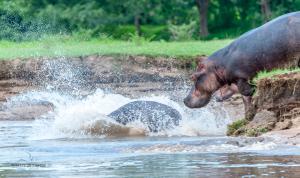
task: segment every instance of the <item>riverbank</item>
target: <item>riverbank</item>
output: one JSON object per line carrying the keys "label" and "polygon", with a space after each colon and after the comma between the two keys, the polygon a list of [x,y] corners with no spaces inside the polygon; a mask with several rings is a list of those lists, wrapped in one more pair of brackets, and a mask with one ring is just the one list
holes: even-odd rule
{"label": "riverbank", "polygon": [[[80,97],[85,97],[94,93],[97,89],[101,89],[110,93],[116,93],[127,97],[134,98],[156,95],[166,95],[176,102],[181,103],[183,98],[191,87],[189,76],[194,69],[195,63],[195,58],[191,58],[183,60],[175,58],[139,56],[132,56],[128,55],[118,56],[104,56],[94,55],[93,56],[62,58],[44,58],[20,60],[8,60],[0,61],[1,66],[0,71],[0,100],[2,105],[18,94],[36,90],[41,91],[47,90],[58,92]],[[53,104],[45,102],[39,103],[40,102],[28,105],[10,107],[3,106],[0,112],[0,120],[29,120],[37,118],[44,112],[53,111]],[[233,120],[237,120],[243,116],[243,106],[241,98],[237,96],[226,102],[221,103]]]}
{"label": "riverbank", "polygon": [[[60,92],[79,97],[85,97],[93,93],[98,89],[111,93],[115,93],[132,98],[137,98],[143,96],[159,95],[163,93],[179,103],[192,85],[188,79],[194,69],[195,63],[195,57],[183,60],[175,58],[124,55],[122,56],[105,56],[94,55],[90,56],[55,58],[42,58],[19,60],[6,60],[0,61],[1,66],[0,71],[0,101],[1,105],[0,114],[0,120],[33,120],[54,109],[52,103],[38,101],[40,102],[20,105],[7,106],[7,101],[11,101],[14,96],[31,91],[39,91],[48,90]],[[258,89],[254,101],[257,113],[253,120],[231,134],[236,135],[258,136],[266,132],[284,136],[293,137],[299,135],[298,131],[299,121],[298,113],[299,105],[299,91],[300,79],[298,71],[297,73],[279,75],[278,77],[271,76],[261,78],[257,81]],[[221,104],[229,116],[234,121],[244,117],[244,112],[243,103],[240,95],[236,95]],[[292,135],[288,134],[287,130],[291,130]],[[178,96],[180,92],[183,96]],[[221,108],[214,108],[218,110]]]}
{"label": "riverbank", "polygon": [[283,140],[287,143],[292,144],[300,144],[300,73],[298,69],[292,71],[287,71],[283,74],[272,75],[268,75],[257,80],[257,90],[254,96],[253,101],[253,113],[254,117],[252,121],[241,120],[236,122],[229,126],[230,130],[229,130],[228,134],[237,136],[241,135],[254,136],[264,136],[273,137],[279,140]]}

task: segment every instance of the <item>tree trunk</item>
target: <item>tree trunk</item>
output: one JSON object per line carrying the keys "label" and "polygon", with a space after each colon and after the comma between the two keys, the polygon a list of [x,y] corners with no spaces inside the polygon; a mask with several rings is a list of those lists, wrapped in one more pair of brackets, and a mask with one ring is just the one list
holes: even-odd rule
{"label": "tree trunk", "polygon": [[200,22],[199,31],[199,33],[201,37],[205,37],[208,36],[209,32],[208,33],[207,18],[207,14],[208,10],[209,0],[196,0],[196,4],[198,9]]}
{"label": "tree trunk", "polygon": [[271,18],[271,14],[272,16],[271,10],[269,5],[269,1],[271,0],[261,0],[261,14],[262,12],[264,22],[266,22],[270,20]]}
{"label": "tree trunk", "polygon": [[140,21],[141,17],[139,13],[138,13],[136,14],[135,14],[134,18],[134,22],[136,30],[137,35],[139,36],[143,35],[141,33],[141,26]]}

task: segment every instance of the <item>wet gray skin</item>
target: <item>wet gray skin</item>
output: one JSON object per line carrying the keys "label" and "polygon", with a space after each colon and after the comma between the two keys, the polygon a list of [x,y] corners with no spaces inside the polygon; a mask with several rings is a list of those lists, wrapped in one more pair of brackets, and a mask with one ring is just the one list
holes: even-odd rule
{"label": "wet gray skin", "polygon": [[158,132],[163,130],[170,129],[174,127],[179,125],[179,122],[182,118],[181,114],[175,109],[167,105],[152,101],[133,101],[123,106],[109,114],[108,116],[114,119],[118,122],[125,125],[131,122],[138,121],[139,121],[147,125],[150,132]]}
{"label": "wet gray skin", "polygon": [[209,103],[211,96],[212,95],[208,95],[196,96],[192,93],[196,92],[194,91],[194,87],[193,87],[189,95],[184,99],[184,103],[187,107],[192,108],[200,108],[205,106]]}

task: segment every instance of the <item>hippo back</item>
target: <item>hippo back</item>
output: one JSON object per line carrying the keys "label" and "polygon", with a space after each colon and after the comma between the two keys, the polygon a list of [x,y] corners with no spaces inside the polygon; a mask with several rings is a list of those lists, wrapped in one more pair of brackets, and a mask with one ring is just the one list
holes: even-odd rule
{"label": "hippo back", "polygon": [[143,123],[148,126],[149,130],[152,132],[157,132],[168,129],[172,128],[179,125],[179,121],[181,120],[181,116],[179,112],[173,108],[164,104],[152,101],[135,101],[127,104],[121,107],[117,110],[109,114],[108,116],[116,120],[116,121],[125,125],[131,122],[138,121],[142,122]]}
{"label": "hippo back", "polygon": [[236,80],[241,78],[249,80],[256,76],[259,71],[271,70],[275,68],[295,67],[299,65],[300,51],[300,12],[295,12],[293,13],[285,14],[273,20],[242,35],[227,46],[210,55],[209,58],[215,65],[221,68],[224,67],[226,70],[226,81],[236,82]]}

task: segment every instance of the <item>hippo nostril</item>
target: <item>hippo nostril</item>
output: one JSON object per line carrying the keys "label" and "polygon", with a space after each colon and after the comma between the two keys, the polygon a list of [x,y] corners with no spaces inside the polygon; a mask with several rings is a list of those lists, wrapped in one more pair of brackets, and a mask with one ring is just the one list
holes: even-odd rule
{"label": "hippo nostril", "polygon": [[185,98],[184,99],[183,101],[186,106],[188,105],[188,101],[187,100],[189,99]]}
{"label": "hippo nostril", "polygon": [[184,104],[186,104],[186,98],[183,100]]}
{"label": "hippo nostril", "polygon": [[190,107],[191,107],[191,105],[190,98],[188,97],[186,97],[183,101],[185,105],[185,106]]}

